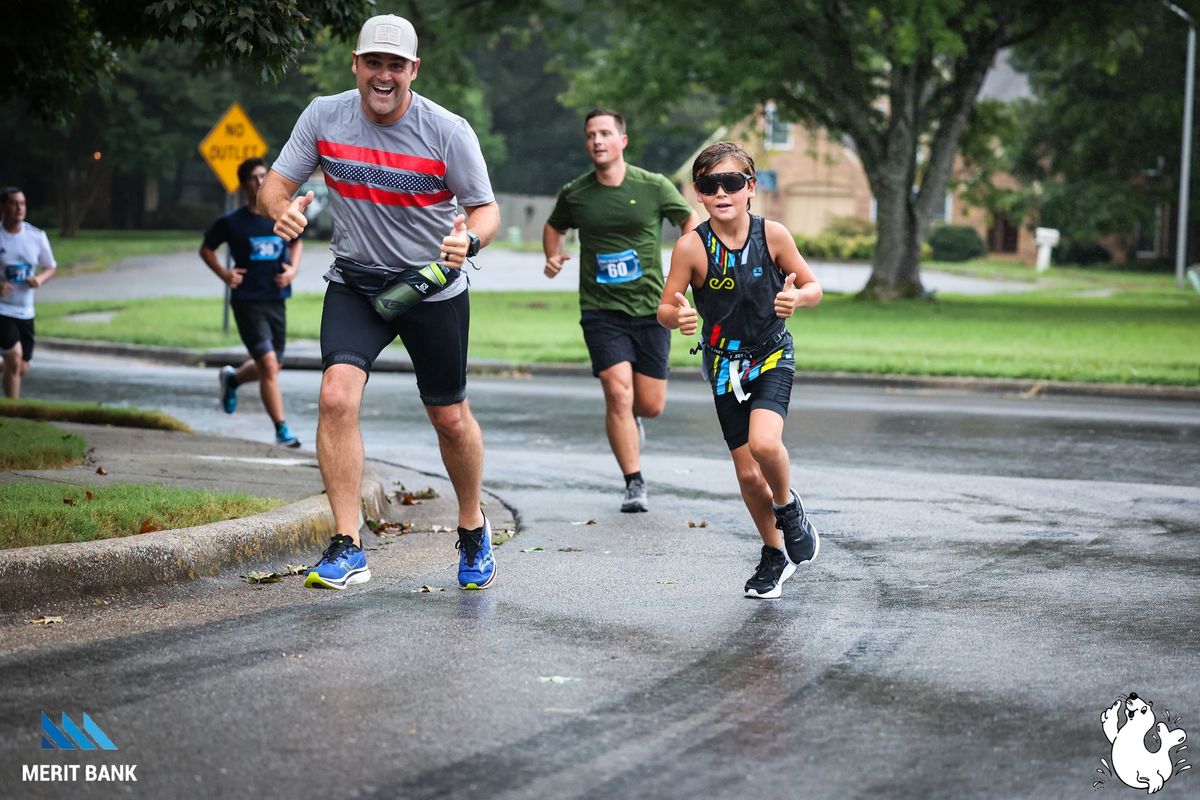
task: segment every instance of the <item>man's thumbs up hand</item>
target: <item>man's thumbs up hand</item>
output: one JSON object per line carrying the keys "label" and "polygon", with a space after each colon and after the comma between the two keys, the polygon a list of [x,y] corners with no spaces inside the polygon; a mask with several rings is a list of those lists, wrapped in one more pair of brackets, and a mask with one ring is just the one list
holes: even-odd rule
{"label": "man's thumbs up hand", "polygon": [[310,191],[305,194],[293,199],[287,209],[277,221],[274,227],[274,232],[286,240],[293,240],[301,234],[307,225],[308,221],[304,213],[314,199],[314,193]]}
{"label": "man's thumbs up hand", "polygon": [[780,318],[788,318],[792,316],[796,307],[799,291],[794,288],[796,277],[795,273],[787,273],[781,292],[776,295],[774,305],[776,316]]}
{"label": "man's thumbs up hand", "polygon": [[685,335],[690,336],[696,333],[698,325],[698,319],[696,310],[691,307],[687,299],[682,293],[676,292],[675,297],[677,305],[677,318],[679,330]]}
{"label": "man's thumbs up hand", "polygon": [[460,214],[455,217],[451,232],[443,240],[441,247],[441,261],[444,266],[452,268],[461,268],[465,261],[470,242],[467,233],[464,215]]}

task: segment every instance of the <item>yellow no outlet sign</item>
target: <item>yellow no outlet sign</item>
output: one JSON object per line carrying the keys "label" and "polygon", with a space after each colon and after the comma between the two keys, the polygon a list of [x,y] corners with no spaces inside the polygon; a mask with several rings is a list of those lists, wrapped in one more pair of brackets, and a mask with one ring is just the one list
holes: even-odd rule
{"label": "yellow no outlet sign", "polygon": [[240,104],[235,101],[199,145],[199,152],[221,182],[228,193],[232,194],[238,190],[237,168],[245,159],[263,156],[267,150],[267,145]]}

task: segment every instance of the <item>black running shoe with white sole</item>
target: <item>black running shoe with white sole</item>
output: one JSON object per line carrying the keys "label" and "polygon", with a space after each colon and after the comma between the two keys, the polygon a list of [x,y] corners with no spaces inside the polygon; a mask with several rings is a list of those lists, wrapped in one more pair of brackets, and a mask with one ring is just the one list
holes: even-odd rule
{"label": "black running shoe with white sole", "polygon": [[648,493],[644,481],[635,477],[627,486],[620,511],[626,513],[648,512]]}
{"label": "black running shoe with white sole", "polygon": [[746,583],[744,591],[746,597],[761,599],[771,599],[780,597],[782,585],[796,570],[796,566],[790,562],[783,551],[763,544],[761,558],[755,573]]}
{"label": "black running shoe with white sole", "polygon": [[781,530],[788,558],[792,563],[797,565],[813,561],[819,552],[819,535],[806,516],[802,502],[795,490],[791,490],[792,502],[782,508],[775,509],[776,527]]}

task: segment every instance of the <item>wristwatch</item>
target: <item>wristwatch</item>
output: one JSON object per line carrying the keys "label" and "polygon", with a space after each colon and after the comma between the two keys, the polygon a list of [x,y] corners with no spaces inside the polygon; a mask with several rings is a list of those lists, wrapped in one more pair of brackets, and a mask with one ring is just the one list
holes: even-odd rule
{"label": "wristwatch", "polygon": [[481,242],[478,236],[471,231],[467,230],[467,235],[469,242],[466,255],[468,257],[473,257],[477,255],[481,248]]}

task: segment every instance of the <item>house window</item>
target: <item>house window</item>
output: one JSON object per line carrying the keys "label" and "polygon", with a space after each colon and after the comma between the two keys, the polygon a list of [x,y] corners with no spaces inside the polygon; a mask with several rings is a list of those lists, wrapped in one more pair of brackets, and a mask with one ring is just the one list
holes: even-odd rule
{"label": "house window", "polygon": [[1019,227],[1013,224],[1005,214],[997,213],[987,231],[987,247],[989,252],[1002,253],[1016,253],[1018,248]]}
{"label": "house window", "polygon": [[770,150],[789,150],[793,148],[793,141],[792,124],[779,119],[773,114],[769,114],[767,120],[765,134],[765,147]]}

